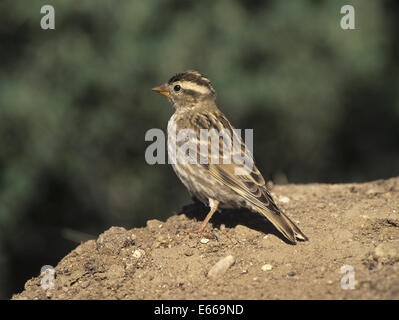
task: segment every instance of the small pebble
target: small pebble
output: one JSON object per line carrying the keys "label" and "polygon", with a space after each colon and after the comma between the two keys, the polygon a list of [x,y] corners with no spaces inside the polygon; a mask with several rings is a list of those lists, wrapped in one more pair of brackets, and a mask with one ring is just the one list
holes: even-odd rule
{"label": "small pebble", "polygon": [[133,257],[134,257],[138,259],[143,256],[144,251],[140,249],[138,249],[133,252]]}
{"label": "small pebble", "polygon": [[209,239],[205,238],[204,238],[199,241],[203,244],[207,244],[209,241]]}
{"label": "small pebble", "polygon": [[292,271],[288,273],[288,276],[292,277],[296,275],[296,273]]}
{"label": "small pebble", "polygon": [[273,266],[269,264],[266,264],[261,267],[262,271],[268,271],[272,270]]}
{"label": "small pebble", "polygon": [[208,273],[208,277],[213,278],[215,278],[214,279],[219,277],[227,271],[227,269],[235,263],[235,258],[231,255],[228,256],[221,259],[210,269]]}
{"label": "small pebble", "polygon": [[288,197],[284,196],[281,196],[278,198],[279,202],[283,203],[287,203],[291,201],[290,200]]}
{"label": "small pebble", "polygon": [[192,256],[194,254],[192,250],[186,250],[185,252],[184,250],[184,255],[188,256]]}
{"label": "small pebble", "polygon": [[168,242],[168,241],[167,237],[163,236],[161,236],[157,238],[157,241],[162,244],[164,244]]}

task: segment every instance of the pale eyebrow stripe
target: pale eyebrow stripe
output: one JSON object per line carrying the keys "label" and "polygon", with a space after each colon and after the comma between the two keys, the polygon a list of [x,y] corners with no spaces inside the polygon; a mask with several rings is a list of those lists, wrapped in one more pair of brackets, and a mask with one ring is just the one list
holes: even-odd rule
{"label": "pale eyebrow stripe", "polygon": [[[191,90],[204,94],[209,93],[212,91],[206,86],[202,85],[198,85],[197,83],[189,81],[183,81],[179,83],[183,89]],[[177,84],[179,84],[178,82]]]}

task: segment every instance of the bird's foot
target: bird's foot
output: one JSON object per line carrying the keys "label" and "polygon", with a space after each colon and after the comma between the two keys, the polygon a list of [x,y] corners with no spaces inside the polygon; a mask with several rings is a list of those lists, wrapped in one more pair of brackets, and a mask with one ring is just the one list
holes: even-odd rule
{"label": "bird's foot", "polygon": [[208,238],[214,238],[214,235],[211,233],[206,231],[205,232],[203,228],[198,228],[200,229],[193,230],[187,229],[183,230],[184,233],[191,234],[193,233],[202,235]]}

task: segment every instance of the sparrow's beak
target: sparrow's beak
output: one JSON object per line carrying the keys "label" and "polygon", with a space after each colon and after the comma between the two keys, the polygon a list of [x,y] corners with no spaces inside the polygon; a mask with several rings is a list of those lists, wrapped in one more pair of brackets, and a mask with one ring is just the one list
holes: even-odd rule
{"label": "sparrow's beak", "polygon": [[153,91],[157,92],[166,97],[169,99],[171,98],[169,91],[169,89],[167,83],[165,83],[157,87],[152,88]]}

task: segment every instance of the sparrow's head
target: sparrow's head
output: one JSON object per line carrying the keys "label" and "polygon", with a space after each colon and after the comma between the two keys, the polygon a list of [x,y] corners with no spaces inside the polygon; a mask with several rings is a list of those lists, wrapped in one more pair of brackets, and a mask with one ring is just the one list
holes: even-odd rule
{"label": "sparrow's head", "polygon": [[207,102],[213,102],[216,97],[216,93],[209,80],[196,71],[192,70],[189,70],[175,75],[166,83],[152,89],[153,90],[163,95],[172,101],[173,104],[176,109],[183,108],[191,108],[197,105],[201,105]]}

